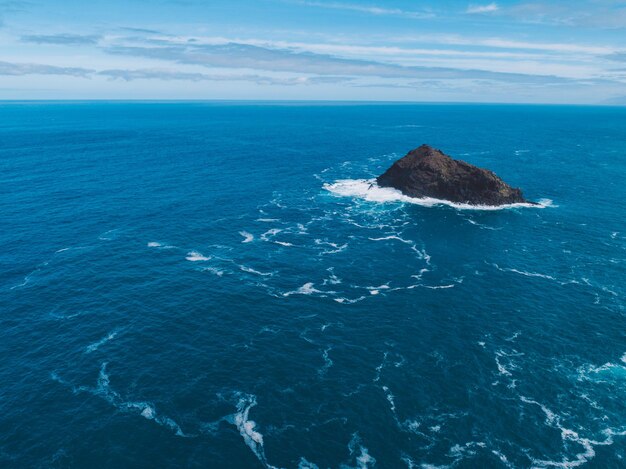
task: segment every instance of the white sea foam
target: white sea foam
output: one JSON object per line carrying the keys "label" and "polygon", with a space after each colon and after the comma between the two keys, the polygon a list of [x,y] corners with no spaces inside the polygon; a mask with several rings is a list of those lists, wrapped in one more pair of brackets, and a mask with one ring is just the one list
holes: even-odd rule
{"label": "white sea foam", "polygon": [[113,391],[110,387],[110,379],[106,371],[106,367],[107,363],[103,363],[98,380],[98,386],[97,391],[104,395],[102,396],[120,410],[126,409],[133,411],[139,411],[140,415],[148,420],[152,420],[161,425],[170,428],[178,436],[182,437],[186,436],[178,424],[170,418],[165,416],[159,416],[153,404],[141,401],[123,401],[119,393]]}
{"label": "white sea foam", "polygon": [[[110,383],[110,378],[107,372],[107,362],[103,362],[101,366],[95,388],[86,386],[72,387],[74,393],[78,393],[87,392],[96,396],[103,398],[117,409],[122,411],[135,413],[145,418],[170,429],[178,436],[183,437],[187,436],[176,422],[167,416],[162,416],[158,414],[154,405],[148,402],[140,401],[125,401],[120,394],[111,388]],[[52,378],[61,383],[68,385],[65,381],[58,377],[57,373],[53,373]]]}
{"label": "white sea foam", "polygon": [[503,453],[497,450],[492,450],[492,454],[499,458],[502,463],[508,468],[514,468],[514,466],[513,465]]}
{"label": "white sea foam", "polygon": [[335,268],[331,267],[327,269],[330,273],[329,278],[325,279],[324,278],[323,285],[325,285],[329,284],[334,285],[342,283],[341,279],[338,278],[334,273],[334,269]]}
{"label": "white sea foam", "polygon": [[[499,350],[495,352],[495,361],[498,371],[499,375],[507,377],[511,377],[513,375],[512,371],[517,370],[518,366],[513,362],[511,357],[519,357],[525,354],[514,350],[510,352],[507,352],[503,350]],[[518,381],[514,379],[510,379],[507,386],[512,389],[516,387]]]}
{"label": "white sea foam", "polygon": [[332,249],[323,251],[322,254],[335,254],[341,252],[347,248],[349,244],[338,245],[337,243],[327,242],[329,241],[324,241],[320,239],[315,239],[314,241],[316,245],[324,246],[329,246],[334,249]]}
{"label": "white sea foam", "polygon": [[206,257],[199,252],[197,251],[191,251],[187,253],[186,261],[187,260],[193,262],[206,261],[210,260],[210,257]]}
{"label": "white sea foam", "polygon": [[161,244],[163,243],[157,242],[149,242],[148,241],[147,246],[151,248],[164,249],[176,249],[177,247],[173,245]]}
{"label": "white sea foam", "polygon": [[33,276],[34,276],[44,268],[47,267],[56,255],[58,253],[54,253],[52,257],[36,266],[34,270],[33,270],[27,275],[23,279],[22,283],[10,287],[10,290],[12,290],[23,287],[29,284]]}
{"label": "white sea foam", "polygon": [[283,246],[290,247],[295,246],[292,243],[280,241],[274,241],[275,244],[278,244]]}
{"label": "white sea foam", "polygon": [[366,296],[360,296],[360,297],[352,299],[342,297],[338,298],[334,298],[334,302],[335,301],[342,304],[353,304],[363,300],[367,298]]}
{"label": "white sea foam", "polygon": [[331,184],[327,183],[323,185],[324,189],[338,196],[360,198],[372,202],[382,203],[397,202],[409,203],[429,207],[441,205],[446,205],[461,210],[497,210],[526,207],[527,208],[544,208],[553,206],[552,201],[548,199],[541,199],[538,204],[522,203],[506,204],[498,206],[478,205],[474,205],[466,203],[456,203],[444,200],[427,197],[423,198],[415,198],[407,196],[395,189],[391,188],[382,188],[377,185],[375,179],[345,179],[338,180]]}
{"label": "white sea foam", "polygon": [[614,381],[617,379],[626,379],[626,354],[624,354],[620,359],[621,363],[608,362],[599,366],[589,364],[578,368],[579,380],[588,380],[596,382],[609,382]]}
{"label": "white sea foam", "polygon": [[239,234],[245,239],[241,242],[244,243],[248,243],[254,240],[254,235],[246,231],[240,231]]}
{"label": "white sea foam", "polygon": [[236,426],[246,445],[248,446],[263,465],[268,468],[274,468],[267,461],[264,450],[263,434],[256,430],[256,423],[249,418],[250,410],[257,405],[256,396],[250,395],[239,395],[239,400],[237,404],[237,412],[226,419]]}
{"label": "white sea foam", "polygon": [[299,337],[308,342],[308,343],[315,344],[315,341],[307,337],[306,334],[309,330],[309,328],[305,328],[299,335]]}
{"label": "white sea foam", "polygon": [[390,289],[390,288],[388,284],[382,284],[384,285],[376,286],[372,286],[366,287],[369,291],[371,295],[378,295],[380,292],[380,290],[385,290]]}
{"label": "white sea foam", "polygon": [[394,367],[398,368],[402,366],[406,363],[406,361],[405,357],[399,354],[397,354],[400,358],[401,359],[395,362],[394,363]]}
{"label": "white sea foam", "polygon": [[148,406],[142,410],[141,415],[142,416],[148,419],[153,419],[155,415],[155,411],[152,407]]}
{"label": "white sea foam", "polygon": [[490,227],[490,226],[479,223],[473,220],[468,218],[467,221],[471,224],[477,226],[482,229],[483,229],[498,231],[503,229],[501,227],[499,228]]}
{"label": "white sea foam", "polygon": [[422,268],[419,272],[420,273],[411,275],[412,278],[417,278],[415,279],[421,280],[423,274],[429,271],[430,270],[426,268]]}
{"label": "white sea foam", "polygon": [[414,241],[408,240],[403,238],[397,234],[393,234],[385,236],[376,238],[368,237],[369,240],[374,241],[397,241],[407,245],[414,251],[417,253],[420,258],[426,260],[427,263],[430,263],[430,257],[424,249],[419,249]]}
{"label": "white sea foam", "polygon": [[360,447],[361,453],[356,459],[357,464],[357,468],[361,469],[365,469],[375,466],[376,462],[375,458],[369,454],[368,449],[362,446]]}
{"label": "white sea foam", "polygon": [[282,204],[281,204],[278,198],[271,199],[269,203],[279,208],[284,209],[288,207]]}
{"label": "white sea foam", "polygon": [[109,241],[115,239],[116,235],[113,233],[115,233],[120,230],[118,229],[113,229],[105,232],[98,236],[98,240]]}
{"label": "white sea foam", "polygon": [[574,455],[574,458],[569,459],[565,456],[559,461],[532,459],[533,467],[539,468],[556,467],[565,469],[569,469],[583,465],[595,457],[596,453],[594,447],[612,445],[614,442],[614,436],[626,436],[626,431],[616,431],[610,428],[605,429],[602,433],[605,435],[605,439],[599,441],[581,437],[578,432],[563,426],[561,422],[561,418],[546,406],[534,400],[524,396],[520,396],[521,401],[525,403],[539,406],[546,417],[545,424],[561,431],[561,438],[564,444],[569,442],[578,444],[582,447],[583,451]]}
{"label": "white sea foam", "polygon": [[389,235],[389,236],[374,238],[369,237],[368,239],[374,241],[395,240],[407,244],[412,245],[413,243],[412,241],[406,240],[396,235]]}
{"label": "white sea foam", "polygon": [[85,246],[77,246],[73,247],[69,247],[58,249],[56,252],[55,250],[55,254],[64,252],[68,251],[79,250],[87,249],[87,247]]}
{"label": "white sea foam", "polygon": [[296,294],[306,295],[310,295],[316,293],[327,293],[314,288],[314,283],[310,282],[307,282],[296,290],[283,293],[283,296],[287,297]]}
{"label": "white sea foam", "polygon": [[614,296],[619,296],[618,293],[612,290],[605,286],[603,286],[602,285],[601,290]]}
{"label": "white sea foam", "polygon": [[516,340],[515,339],[521,335],[521,333],[520,331],[516,331],[511,337],[503,339],[506,341],[512,342]]}
{"label": "white sea foam", "polygon": [[275,228],[273,228],[260,235],[261,240],[266,241],[270,241],[270,237],[272,237],[284,230],[283,229]]}
{"label": "white sea foam", "polygon": [[497,357],[496,355],[495,360],[499,374],[502,375],[507,376],[511,376],[511,372],[503,365],[501,363],[498,356]]}
{"label": "white sea foam", "polygon": [[295,318],[299,320],[304,319],[309,319],[319,316],[315,313],[312,314],[300,315]]}
{"label": "white sea foam", "polygon": [[258,271],[252,268],[248,267],[244,265],[238,265],[241,271],[249,273],[262,276],[271,276],[274,274],[270,272],[269,273]]}
{"label": "white sea foam", "polygon": [[333,360],[329,357],[329,353],[332,349],[332,347],[328,347],[323,351],[322,356],[324,360],[324,364],[320,370],[319,369],[318,373],[320,376],[324,376],[327,372],[329,368],[333,365]]}
{"label": "white sea foam", "polygon": [[224,275],[224,271],[214,267],[206,267],[201,269],[203,271],[209,272],[219,277],[223,276]]}
{"label": "white sea foam", "polygon": [[510,269],[504,269],[511,272],[518,273],[518,274],[530,277],[536,277],[548,279],[552,280],[556,280],[555,278],[549,275],[539,273],[523,271],[518,270],[513,268],[508,268]]}
{"label": "white sea foam", "polygon": [[395,397],[393,394],[389,389],[387,386],[382,386],[383,391],[385,392],[386,398],[390,405],[390,409],[396,420],[397,422],[396,409],[395,401]]}
{"label": "white sea foam", "polygon": [[405,454],[404,453],[401,459],[406,465],[408,469],[413,469],[416,467],[417,467],[415,462],[408,456]]}
{"label": "white sea foam", "polygon": [[375,466],[376,462],[375,458],[369,454],[369,450],[361,444],[361,441],[358,435],[358,433],[354,433],[352,438],[348,446],[351,456],[356,455],[358,449],[359,453],[356,457],[356,469],[366,469]]}
{"label": "white sea foam", "polygon": [[464,459],[474,457],[477,453],[477,451],[486,448],[486,443],[482,442],[478,442],[470,441],[463,445],[459,444],[456,444],[450,448],[448,455],[456,460],[448,467],[452,467],[454,466]]}
{"label": "white sea foam", "polygon": [[50,313],[49,315],[52,319],[57,320],[64,320],[71,319],[82,316],[86,314],[88,314],[88,312],[84,311],[74,313],[66,314]]}
{"label": "white sea foam", "polygon": [[503,272],[510,272],[529,277],[535,277],[547,279],[552,280],[556,280],[556,278],[549,275],[539,273],[520,270],[513,268],[502,268],[497,264],[493,263],[492,265],[497,269]]}
{"label": "white sea foam", "polygon": [[319,467],[315,464],[309,461],[305,458],[301,457],[299,462],[298,465],[298,469],[319,469]]}
{"label": "white sea foam", "polygon": [[381,373],[386,363],[388,356],[388,352],[384,352],[383,357],[381,364],[376,367],[376,373],[373,382],[378,382],[380,379]]}
{"label": "white sea foam", "polygon": [[[30,281],[30,276],[31,278],[32,273],[28,275],[27,275],[20,284],[17,284],[11,287],[10,286],[10,290],[14,290],[15,289],[20,288],[27,285]],[[33,273],[35,272],[34,270]]]}
{"label": "white sea foam", "polygon": [[418,430],[421,426],[421,423],[417,421],[405,421],[406,426],[409,431],[417,434],[424,434]]}
{"label": "white sea foam", "polygon": [[87,353],[91,353],[95,351],[101,346],[108,342],[108,341],[112,340],[118,335],[118,331],[116,330],[111,332],[98,341],[86,347],[85,352]]}

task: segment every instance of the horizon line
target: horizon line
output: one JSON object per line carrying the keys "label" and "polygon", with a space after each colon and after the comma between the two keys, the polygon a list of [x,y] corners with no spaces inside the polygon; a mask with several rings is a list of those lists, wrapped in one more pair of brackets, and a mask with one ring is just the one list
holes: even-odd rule
{"label": "horizon line", "polygon": [[309,104],[337,104],[360,105],[490,105],[495,106],[499,105],[514,106],[557,106],[580,107],[626,107],[626,104],[614,103],[587,103],[515,102],[469,101],[417,101],[395,100],[355,100],[287,99],[205,99],[201,98],[195,99],[155,98],[110,98],[42,99],[28,98],[24,99],[0,98],[0,103],[79,103],[178,103],[218,103],[251,104],[255,103],[272,104],[304,103]]}

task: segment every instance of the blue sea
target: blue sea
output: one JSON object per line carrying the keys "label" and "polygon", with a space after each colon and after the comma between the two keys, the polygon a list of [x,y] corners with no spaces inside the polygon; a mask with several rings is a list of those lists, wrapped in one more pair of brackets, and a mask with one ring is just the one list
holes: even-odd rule
{"label": "blue sea", "polygon": [[[626,468],[626,108],[569,106],[166,102],[1,102],[0,113],[0,466],[8,468],[523,468]],[[408,151],[424,143],[496,173],[540,205],[487,209],[404,198],[392,190],[370,187],[370,181]]]}

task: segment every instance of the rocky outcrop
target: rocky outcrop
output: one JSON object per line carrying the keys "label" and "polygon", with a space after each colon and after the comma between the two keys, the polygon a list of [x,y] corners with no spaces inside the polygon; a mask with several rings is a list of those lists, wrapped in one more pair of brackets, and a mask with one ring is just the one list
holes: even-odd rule
{"label": "rocky outcrop", "polygon": [[510,187],[493,172],[450,157],[442,152],[427,145],[422,145],[394,163],[386,172],[377,178],[377,184],[381,187],[389,187],[397,189],[407,196],[419,198],[428,197],[459,203],[466,203],[474,205],[489,205],[493,206],[516,203],[532,203],[525,200],[520,189]]}

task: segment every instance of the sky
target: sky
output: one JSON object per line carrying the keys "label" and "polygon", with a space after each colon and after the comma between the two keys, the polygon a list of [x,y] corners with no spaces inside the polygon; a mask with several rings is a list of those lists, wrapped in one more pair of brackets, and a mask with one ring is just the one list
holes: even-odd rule
{"label": "sky", "polygon": [[626,105],[626,0],[475,0],[131,0],[0,0],[0,99],[158,99],[305,100],[593,104]]}

